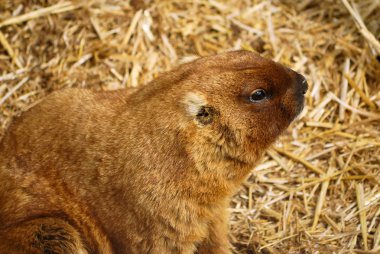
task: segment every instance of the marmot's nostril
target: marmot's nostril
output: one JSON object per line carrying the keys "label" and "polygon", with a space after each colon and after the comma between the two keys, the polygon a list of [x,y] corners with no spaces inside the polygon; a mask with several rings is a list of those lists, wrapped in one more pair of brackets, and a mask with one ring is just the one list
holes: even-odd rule
{"label": "marmot's nostril", "polygon": [[308,89],[308,84],[305,78],[302,82],[302,87],[303,91],[302,89],[303,94],[307,94],[306,93]]}
{"label": "marmot's nostril", "polygon": [[308,88],[308,84],[304,76],[303,76],[299,74],[297,74],[297,85],[304,95],[307,92]]}

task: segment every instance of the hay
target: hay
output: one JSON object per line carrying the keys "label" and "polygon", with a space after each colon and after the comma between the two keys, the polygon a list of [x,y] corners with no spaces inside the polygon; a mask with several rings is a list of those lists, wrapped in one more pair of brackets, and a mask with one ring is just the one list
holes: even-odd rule
{"label": "hay", "polygon": [[306,75],[311,87],[307,95],[306,108],[301,116],[264,157],[231,203],[231,239],[238,253],[380,253],[380,79],[379,48],[380,24],[379,20],[380,0],[342,1],[325,0],[291,1],[287,0],[259,1],[238,0],[152,1],[134,0],[130,1],[96,0],[82,1],[16,0],[12,1],[0,0],[0,137],[12,118],[51,92],[66,87],[83,87],[107,90],[140,85],[153,79],[159,73],[169,69],[187,55],[207,55],[226,50],[242,48],[259,52],[263,56],[272,58]]}

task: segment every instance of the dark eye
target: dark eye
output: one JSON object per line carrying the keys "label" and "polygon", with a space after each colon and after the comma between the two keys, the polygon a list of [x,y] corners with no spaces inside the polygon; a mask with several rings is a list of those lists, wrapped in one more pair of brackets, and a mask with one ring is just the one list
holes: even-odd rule
{"label": "dark eye", "polygon": [[265,90],[261,89],[257,89],[255,90],[251,93],[251,94],[249,98],[251,102],[258,102],[263,100],[267,98],[267,94]]}

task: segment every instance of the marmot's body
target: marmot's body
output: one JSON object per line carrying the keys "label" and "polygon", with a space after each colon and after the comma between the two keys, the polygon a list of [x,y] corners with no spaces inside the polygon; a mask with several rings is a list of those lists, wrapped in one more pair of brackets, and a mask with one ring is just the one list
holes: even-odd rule
{"label": "marmot's body", "polygon": [[217,254],[230,253],[227,238],[227,208],[230,197],[255,164],[262,153],[290,123],[303,107],[303,95],[307,88],[302,76],[278,64],[245,51],[237,51],[204,58],[180,66],[133,92],[123,90],[106,92],[72,89],[54,93],[25,113],[11,124],[0,145],[0,253],[151,253],[155,254],[178,253],[202,253]]}

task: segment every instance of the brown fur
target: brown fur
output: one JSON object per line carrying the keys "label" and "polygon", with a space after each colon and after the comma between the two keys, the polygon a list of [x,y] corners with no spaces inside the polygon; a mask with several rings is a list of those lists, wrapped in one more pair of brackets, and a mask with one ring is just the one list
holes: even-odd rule
{"label": "brown fur", "polygon": [[[227,208],[230,198],[266,149],[299,113],[303,105],[303,93],[307,88],[301,75],[274,62],[245,51],[236,51],[199,59],[182,65],[134,91],[95,92],[90,90],[70,89],[54,93],[13,121],[0,145],[0,253],[172,253],[230,253],[227,235]],[[271,92],[272,97],[266,101],[254,104],[248,99],[251,92],[258,88],[263,88]]]}

